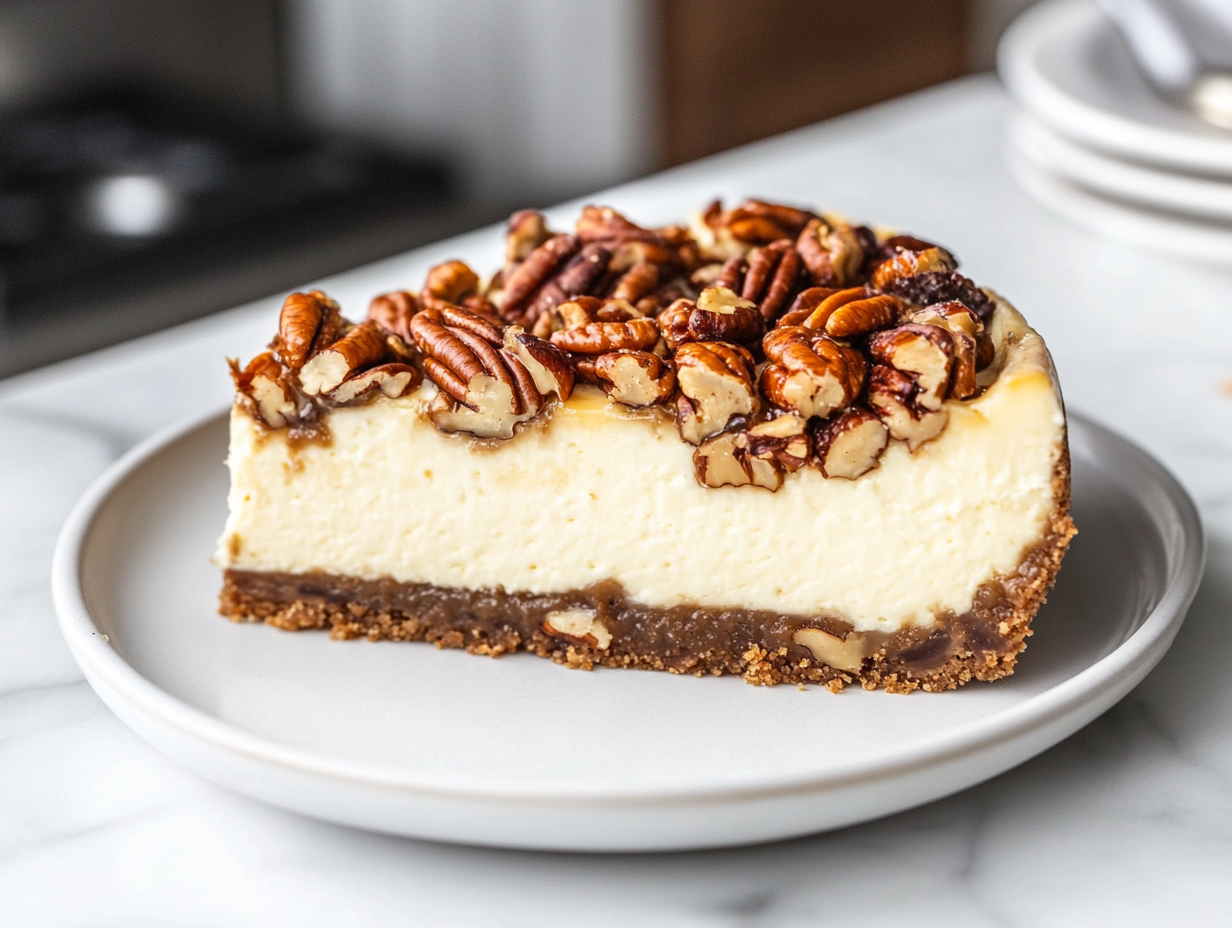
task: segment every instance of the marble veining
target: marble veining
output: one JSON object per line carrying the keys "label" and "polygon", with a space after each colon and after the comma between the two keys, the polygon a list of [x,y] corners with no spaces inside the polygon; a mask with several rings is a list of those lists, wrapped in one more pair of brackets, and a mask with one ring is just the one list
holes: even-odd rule
{"label": "marble veining", "polygon": [[[1186,263],[1096,238],[1043,211],[1014,186],[999,158],[1006,98],[994,81],[975,78],[617,189],[602,198],[648,222],[665,221],[709,195],[756,195],[813,203],[904,228],[954,247],[971,275],[1008,295],[1045,336],[1055,356],[1068,403],[1143,444],[1177,474],[1198,502],[1212,542],[1205,580],[1172,652],[1136,691],[1102,718],[1047,753],[1001,777],[938,803],[839,832],[761,847],[647,857],[534,854],[436,845],[347,830],[265,807],[203,782],[156,753],[106,709],[84,682],[56,629],[48,585],[49,563],[59,525],[88,483],[126,449],[164,426],[224,406],[230,393],[221,357],[253,354],[273,331],[277,297],[0,384],[0,783],[0,922],[14,926],[551,925],[794,926],[866,922],[873,907],[879,922],[981,926],[1215,923],[1226,919],[1232,897],[1232,724],[1232,469],[1232,353],[1224,336],[1232,303],[1232,271]],[[419,279],[427,266],[453,254],[454,241],[325,281],[346,307],[361,307],[373,293]],[[499,237],[488,229],[468,238],[498,255]]]}

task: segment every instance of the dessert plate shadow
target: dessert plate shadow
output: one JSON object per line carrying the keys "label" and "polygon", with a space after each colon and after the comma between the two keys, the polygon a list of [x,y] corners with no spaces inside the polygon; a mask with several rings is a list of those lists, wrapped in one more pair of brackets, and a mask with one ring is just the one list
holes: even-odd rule
{"label": "dessert plate shadow", "polygon": [[1074,517],[1080,530],[1015,676],[992,685],[973,683],[953,693],[900,696],[850,689],[836,696],[821,688],[754,688],[735,678],[699,678],[601,668],[585,674],[525,654],[488,659],[414,643],[336,642],[317,632],[287,633],[262,625],[234,625],[215,614],[220,575],[208,560],[226,515],[227,418],[221,414],[153,438],[119,461],[80,501],[61,533],[53,565],[53,591],[62,631],[91,685],[118,716],[159,749],[200,775],[248,796],[320,819],[406,836],[507,847],[597,851],[650,851],[712,847],[780,839],[849,825],[929,802],[999,774],[1050,747],[1110,708],[1147,674],[1169,647],[1199,584],[1205,552],[1201,526],[1192,502],[1167,472],[1129,442],[1079,416],[1071,416]]}

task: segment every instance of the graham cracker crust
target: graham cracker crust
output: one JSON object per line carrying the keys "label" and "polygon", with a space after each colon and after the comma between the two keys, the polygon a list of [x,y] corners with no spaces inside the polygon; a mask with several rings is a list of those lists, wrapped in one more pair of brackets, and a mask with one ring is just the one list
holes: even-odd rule
{"label": "graham cracker crust", "polygon": [[[846,622],[826,616],[794,616],[754,610],[691,607],[651,608],[629,600],[618,583],[609,581],[562,594],[534,595],[492,590],[467,590],[329,575],[226,570],[219,612],[236,622],[262,622],[287,631],[326,629],[331,638],[431,642],[439,648],[463,648],[472,654],[495,656],[522,650],[572,668],[591,669],[597,665],[704,675],[737,674],[752,685],[821,684],[836,693],[850,683],[894,693],[949,690],[973,680],[992,681],[1011,674],[1031,632],[1030,623],[1051,588],[1075,529],[1070,516],[1070,460],[1066,444],[1053,473],[1053,507],[1045,535],[1026,551],[1015,572],[989,580],[978,588],[971,611],[964,614],[944,613],[929,627],[908,627],[893,634],[866,634],[865,658],[859,673],[846,672],[822,662],[791,637],[797,629],[813,627],[845,640],[853,629]],[[550,611],[589,609],[613,636],[605,649],[576,637],[548,633],[543,626]]]}

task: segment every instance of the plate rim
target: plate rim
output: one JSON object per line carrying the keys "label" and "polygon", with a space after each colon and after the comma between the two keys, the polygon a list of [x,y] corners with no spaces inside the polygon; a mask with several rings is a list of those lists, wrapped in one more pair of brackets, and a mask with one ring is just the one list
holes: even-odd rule
{"label": "plate rim", "polygon": [[[182,701],[144,676],[111,646],[86,606],[82,579],[84,547],[94,521],[115,492],[142,467],[189,435],[215,424],[229,412],[216,410],[170,426],[139,443],[100,475],[74,507],[57,538],[52,567],[53,600],[61,632],[92,687],[103,697],[100,682],[129,709],[207,748],[275,768],[280,772],[435,799],[504,803],[544,803],[602,808],[746,802],[831,791],[940,768],[964,757],[1024,739],[1075,713],[1131,676],[1135,686],[1165,653],[1196,594],[1205,563],[1205,536],[1197,507],[1177,480],[1152,456],[1132,442],[1081,414],[1069,412],[1069,422],[1089,431],[1098,441],[1115,443],[1152,479],[1179,518],[1181,547],[1158,602],[1131,635],[1114,650],[1066,680],[990,716],[914,746],[908,751],[851,760],[823,774],[767,775],[736,784],[592,788],[578,783],[552,785],[471,783],[439,775],[410,774],[406,769],[326,757],[303,748],[281,745],[237,727]],[[135,725],[103,698],[131,728]]]}
{"label": "plate rim", "polygon": [[1034,55],[1057,31],[1098,28],[1099,10],[1084,0],[1047,0],[1025,11],[1008,28],[999,43],[996,57],[998,74],[1011,95],[1040,120],[1071,140],[1113,155],[1168,168],[1232,177],[1232,132],[1226,139],[1195,134],[1189,135],[1133,121],[1071,95],[1035,67]]}

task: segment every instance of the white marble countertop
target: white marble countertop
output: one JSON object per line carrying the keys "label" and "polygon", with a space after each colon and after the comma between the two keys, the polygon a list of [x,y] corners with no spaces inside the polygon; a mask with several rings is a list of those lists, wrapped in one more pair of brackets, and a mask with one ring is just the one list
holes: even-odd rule
{"label": "white marble countertop", "polygon": [[[609,857],[521,853],[429,844],[347,830],[265,807],[212,786],[161,757],[106,709],[83,680],[57,630],[47,580],[58,527],[83,489],[126,448],[169,423],[227,405],[230,389],[221,358],[252,355],[273,331],[279,299],[267,300],[0,384],[0,818],[0,921],[7,925],[313,926],[318,924],[783,926],[894,921],[971,926],[1212,923],[1228,918],[1232,893],[1232,678],[1225,670],[1232,645],[1232,271],[1184,263],[1096,238],[1043,211],[1015,186],[1001,163],[1001,136],[1007,100],[995,81],[964,81],[632,184],[601,197],[643,222],[667,221],[711,197],[756,195],[823,206],[918,233],[953,247],[970,275],[1010,296],[1046,338],[1055,356],[1068,403],[1135,439],[1168,465],[1198,501],[1211,541],[1206,580],[1169,656],[1132,695],[1092,725],[1042,756],[986,784],[923,808],[839,832],[767,846],[691,854]],[[447,243],[331,279],[325,285],[345,306],[362,306],[373,293],[405,284],[462,246]],[[475,235],[496,254],[500,236],[490,230]]]}

